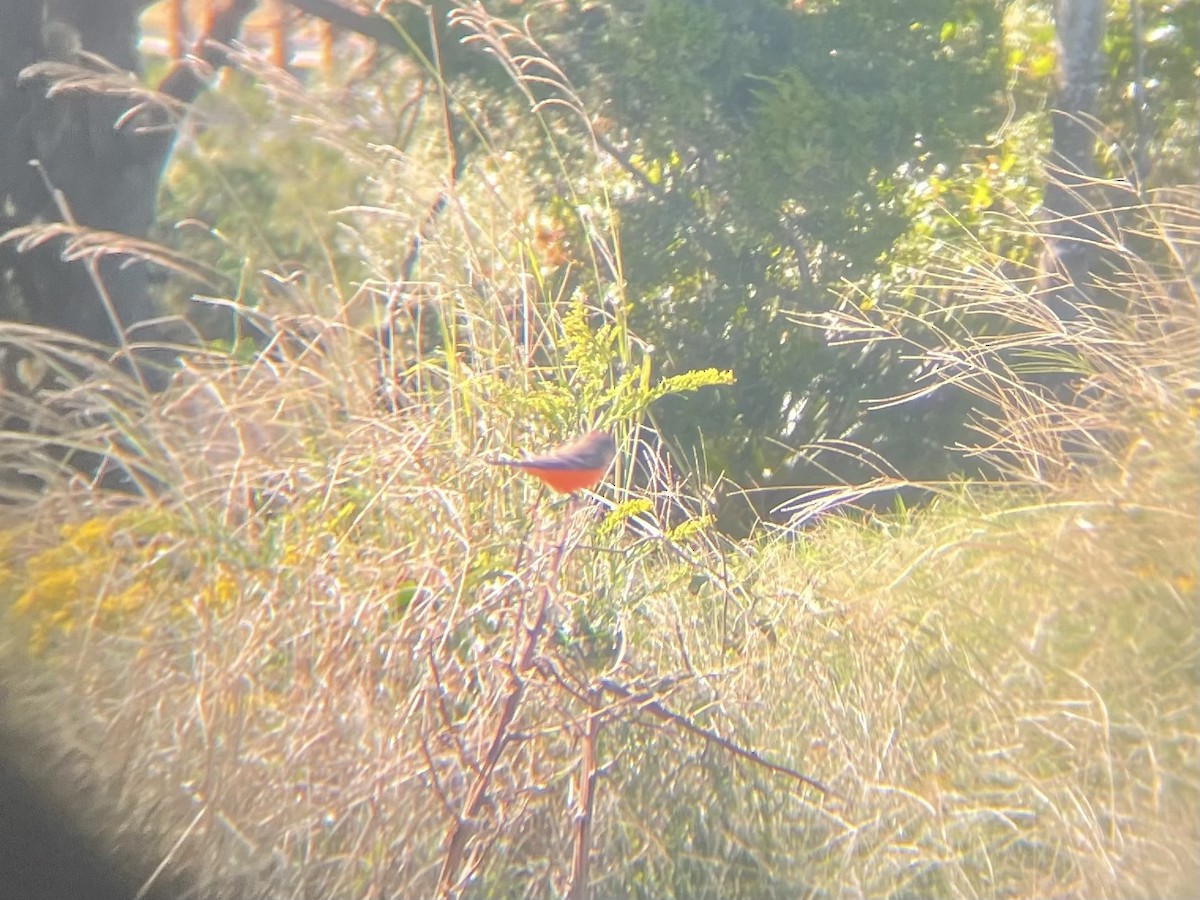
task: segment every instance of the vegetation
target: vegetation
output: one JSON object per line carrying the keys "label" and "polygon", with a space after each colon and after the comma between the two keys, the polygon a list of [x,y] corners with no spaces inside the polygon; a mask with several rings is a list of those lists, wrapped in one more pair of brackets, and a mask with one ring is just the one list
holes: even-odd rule
{"label": "vegetation", "polygon": [[[538,43],[499,20],[465,20],[536,102],[519,104],[484,80],[306,85],[242,53],[165,175],[161,210],[186,226],[138,255],[194,279],[186,288],[238,326],[191,350],[168,390],[155,394],[85,341],[29,325],[3,324],[0,341],[67,388],[34,404],[6,395],[6,414],[42,418],[61,445],[119,464],[143,492],[99,492],[25,434],[5,433],[0,453],[45,484],[0,533],[0,658],[15,700],[49,713],[35,726],[94,761],[119,817],[146,817],[162,830],[160,860],[195,871],[215,895],[544,897],[1177,897],[1200,877],[1196,604],[1200,597],[1197,515],[1200,189],[1180,183],[1138,187],[1097,179],[1097,193],[1123,200],[1098,238],[1103,290],[1048,291],[1037,267],[1038,225],[1027,217],[1039,133],[1023,107],[993,155],[978,150],[978,101],[1006,74],[1038,57],[1047,36],[1002,27],[992,4],[816,4],[801,16],[781,3],[606,4],[616,28],[603,40],[568,46],[566,29],[547,43],[585,68],[574,87]],[[623,453],[596,497],[555,499],[487,459],[494,451],[541,447],[592,424],[614,429]],[[875,27],[860,47],[897,86],[910,58],[926,91],[956,84],[926,131],[937,150],[912,159],[894,124],[925,103],[843,85],[805,60],[863,20]],[[741,541],[717,527],[718,477],[673,451],[671,438],[699,424],[712,464],[746,480],[801,457],[809,474]],[[612,72],[624,77],[621,140],[579,113]],[[782,161],[824,118],[829,144],[802,157],[844,171],[826,179]],[[737,158],[719,149],[736,125],[757,137]],[[790,235],[821,277],[801,285]],[[800,17],[806,42],[766,41]],[[919,446],[967,461],[921,467]],[[804,382],[795,366],[826,366],[828,382]],[[685,152],[700,133],[715,170]],[[702,98],[687,86],[724,80],[725,92]],[[657,107],[645,81],[658,75],[669,103]]]}

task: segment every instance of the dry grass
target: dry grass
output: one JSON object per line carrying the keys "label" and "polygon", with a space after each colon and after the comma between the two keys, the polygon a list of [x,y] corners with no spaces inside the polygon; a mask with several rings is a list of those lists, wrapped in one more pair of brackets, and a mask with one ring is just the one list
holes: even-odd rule
{"label": "dry grass", "polygon": [[155,500],[127,501],[115,512],[54,494],[36,511],[31,526],[9,534],[9,618],[33,653],[74,674],[71,692],[119,759],[114,770],[136,774],[143,790],[160,793],[187,819],[188,842],[208,868],[225,871],[280,863],[265,879],[272,894],[429,895],[477,878],[492,859],[514,861],[528,872],[524,888],[534,895],[571,882],[572,822],[588,813],[577,805],[579,778],[596,776],[580,753],[591,723],[630,718],[648,698],[660,703],[694,679],[670,689],[629,650],[620,621],[645,593],[660,588],[662,551],[630,541],[622,527],[598,529],[604,506],[549,504],[518,485],[501,483],[443,407],[413,405],[399,415],[380,414],[374,392],[356,392],[323,364],[195,370],[144,426],[157,434],[158,471],[178,473],[185,488]]}
{"label": "dry grass", "polygon": [[[1195,699],[1197,554],[1194,501],[1197,485],[1192,477],[1123,505],[1107,491],[1076,491],[1056,502],[1010,490],[946,498],[907,517],[864,522],[828,520],[799,547],[781,544],[759,559],[758,593],[778,646],[757,652],[724,695],[758,711],[751,732],[777,756],[818,772],[848,797],[832,822],[816,816],[791,825],[790,839],[811,849],[809,876],[829,891],[850,884],[862,896],[942,896],[1117,897],[1182,895],[1200,872],[1196,844],[1198,723]],[[814,828],[828,843],[812,842]]]}
{"label": "dry grass", "polygon": [[[1196,186],[1170,187],[1138,197],[1116,185],[1099,183],[1095,190],[1117,194],[1118,205],[1089,217],[1090,237],[1084,244],[1095,257],[1095,273],[1087,286],[1077,286],[1046,265],[1051,262],[1049,247],[1034,262],[1018,265],[964,239],[962,246],[931,248],[931,260],[904,303],[854,297],[833,314],[812,319],[837,342],[890,341],[921,366],[910,392],[880,400],[875,408],[910,402],[953,389],[971,393],[983,411],[975,423],[980,439],[965,451],[982,455],[1016,481],[1062,485],[1080,468],[1117,469],[1144,437],[1165,438],[1183,450],[1192,434],[1195,417],[1189,394],[1197,389],[1196,361],[1200,358],[1200,298],[1195,276],[1200,232],[1200,190]],[[1039,233],[1034,222],[1012,222],[1011,229],[1025,243]]]}

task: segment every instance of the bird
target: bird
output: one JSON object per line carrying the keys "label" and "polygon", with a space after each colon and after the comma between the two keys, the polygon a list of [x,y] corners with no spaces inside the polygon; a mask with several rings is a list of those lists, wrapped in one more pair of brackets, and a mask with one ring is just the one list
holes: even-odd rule
{"label": "bird", "polygon": [[595,486],[606,473],[615,456],[616,446],[612,434],[602,430],[593,430],[574,441],[554,448],[541,455],[520,459],[506,459],[488,460],[492,464],[521,469],[536,477],[556,492],[566,494]]}

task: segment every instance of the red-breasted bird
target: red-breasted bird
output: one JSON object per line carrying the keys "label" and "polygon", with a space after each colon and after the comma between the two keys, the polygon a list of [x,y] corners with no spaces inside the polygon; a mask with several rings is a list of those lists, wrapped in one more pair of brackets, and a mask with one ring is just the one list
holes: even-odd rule
{"label": "red-breasted bird", "polygon": [[613,437],[606,431],[594,430],[574,441],[555,448],[541,455],[519,460],[490,460],[492,464],[519,468],[535,476],[555,491],[561,493],[570,493],[595,486],[608,470],[615,456],[616,446]]}

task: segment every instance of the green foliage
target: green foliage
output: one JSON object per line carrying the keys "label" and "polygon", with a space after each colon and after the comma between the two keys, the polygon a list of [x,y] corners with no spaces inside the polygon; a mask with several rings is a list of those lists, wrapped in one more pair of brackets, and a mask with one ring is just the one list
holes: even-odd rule
{"label": "green foliage", "polygon": [[[820,315],[846,300],[873,305],[918,302],[913,280],[933,251],[943,258],[966,231],[993,252],[1019,263],[1033,262],[1039,247],[1031,231],[1010,224],[1036,212],[1041,192],[1039,164],[1049,137],[1044,108],[1054,61],[1054,29],[1045,3],[935,0],[906,4],[880,0],[795,5],[771,0],[614,0],[574,12],[534,11],[532,33],[557,35],[550,44],[587,105],[609,118],[608,134],[640,176],[622,175],[615,185],[591,168],[590,151],[543,108],[551,142],[510,121],[496,129],[520,144],[525,168],[539,188],[539,201],[568,225],[567,247],[587,248],[590,226],[571,224],[582,201],[607,209],[610,190],[625,252],[619,263],[630,303],[617,302],[619,339],[588,365],[614,368],[614,384],[605,385],[591,372],[552,371],[528,399],[561,433],[606,407],[614,420],[643,414],[648,406],[649,361],[631,362],[628,333],[652,346],[657,378],[706,369],[734,374],[684,403],[667,397],[648,413],[673,444],[694,448],[702,437],[709,465],[741,482],[788,484],[857,477],[854,466],[811,467],[795,449],[810,442],[852,440],[871,448],[913,477],[941,476],[967,465],[950,447],[970,440],[963,426],[972,403],[962,396],[865,417],[864,404],[913,390],[922,374],[912,363],[880,345],[831,346],[828,337],[796,322]],[[255,304],[263,287],[249,272],[315,258],[331,267],[343,296],[363,272],[359,249],[336,237],[331,223],[296,213],[292,201],[321,196],[306,182],[301,198],[286,197],[288,179],[254,169],[267,161],[272,171],[315,171],[343,204],[370,197],[397,202],[360,179],[317,140],[273,139],[266,101],[255,98],[246,117],[267,125],[254,164],[228,168],[229,194],[170,214],[211,222],[223,240],[222,263],[244,303]],[[1196,169],[1190,60],[1196,39],[1188,3],[1147,9],[1142,29],[1147,109],[1163,133],[1160,175]],[[523,116],[526,99],[505,95],[505,79],[441,34],[459,130],[479,129],[476,107],[491,107],[494,124]],[[1128,145],[1135,138],[1132,106],[1121,94],[1138,59],[1126,4],[1111,7],[1103,118]],[[563,292],[608,293],[602,281],[574,271]],[[411,42],[426,41],[423,11],[400,23]],[[286,225],[265,242],[254,219],[263,210]],[[543,270],[531,249],[529,262],[544,291],[554,275]],[[457,327],[430,314],[422,354],[439,326]],[[437,140],[402,148],[413,153],[441,152]],[[1115,153],[1111,172],[1124,171]]]}
{"label": "green foliage", "polygon": [[707,533],[715,524],[715,517],[710,515],[699,516],[699,517],[687,520],[673,527],[666,532],[666,539],[671,542],[682,544],[699,535]]}
{"label": "green foliage", "polygon": [[1200,58],[1200,6],[1189,0],[1176,0],[1155,4],[1139,4],[1140,28],[1136,27],[1131,0],[1120,0],[1107,5],[1100,117],[1106,129],[1102,139],[1110,175],[1131,175],[1136,163],[1140,177],[1152,186],[1195,182],[1200,172],[1200,125],[1196,103],[1196,59]]}
{"label": "green foliage", "polygon": [[[630,327],[655,347],[667,372],[706,364],[735,372],[737,383],[680,405],[666,402],[654,415],[668,435],[691,447],[702,430],[710,463],[741,481],[805,481],[855,473],[808,469],[790,449],[808,441],[852,439],[882,453],[906,473],[925,477],[958,471],[966,464],[947,447],[970,439],[961,426],[972,404],[962,396],[863,418],[863,402],[913,391],[922,373],[884,347],[854,343],[838,347],[792,323],[818,316],[851,295],[856,303],[918,303],[913,279],[934,254],[940,263],[954,255],[954,243],[977,243],[1018,264],[1034,263],[1041,248],[1034,230],[1019,225],[1038,213],[1049,130],[1045,109],[1055,62],[1054,27],[1047,4],[943,0],[900,5],[886,0],[793,4],[763,0],[614,0],[592,6],[606,11],[605,29],[588,31],[572,72],[590,103],[610,120],[602,127],[637,172],[615,193],[625,252],[622,269],[633,297]],[[1130,174],[1129,152],[1154,158],[1153,183],[1195,180],[1197,151],[1194,76],[1197,6],[1180,2],[1144,9],[1139,46],[1129,3],[1110,4],[1101,109],[1110,175]],[[1140,119],[1129,95],[1139,64],[1146,99]]]}
{"label": "green foliage", "polygon": [[[659,112],[670,109],[670,127],[688,131],[705,128],[712,113],[704,91],[695,89],[716,80],[727,83],[737,63],[737,48],[724,41],[725,29],[720,13],[704,5],[677,0],[662,0],[646,4],[644,18],[637,23],[639,30],[645,29],[648,38],[637,38],[625,63],[621,87],[628,102],[638,95],[638,89],[653,85]],[[657,148],[660,155],[675,149],[670,143]],[[631,33],[621,36],[625,40],[635,39]],[[670,40],[656,39],[669,34]]]}
{"label": "green foliage", "polygon": [[[711,464],[740,478],[799,477],[780,470],[792,457],[777,441],[854,437],[870,445],[886,443],[906,462],[928,469],[932,453],[947,464],[939,448],[950,442],[952,414],[931,423],[932,409],[916,414],[925,421],[902,436],[861,421],[860,398],[902,389],[913,369],[887,357],[863,357],[861,349],[832,349],[820,336],[794,326],[782,312],[827,310],[846,279],[858,282],[889,271],[889,253],[916,222],[906,196],[936,168],[951,172],[1004,113],[998,99],[1004,78],[998,9],[990,2],[806,4],[802,11],[774,2],[652,0],[610,4],[613,26],[603,37],[587,91],[611,96],[611,109],[652,189],[631,194],[620,206],[625,254],[623,270],[635,298],[630,326],[664,355],[667,372],[702,364],[734,372],[737,383],[683,405],[667,404],[655,418],[668,434],[691,445],[702,426]],[[912,438],[938,432],[941,442]]]}
{"label": "green foliage", "polygon": [[649,499],[639,498],[622,502],[613,507],[606,515],[598,531],[601,536],[610,537],[617,535],[629,520],[637,516],[652,512],[653,505]]}
{"label": "green foliage", "polygon": [[[485,392],[503,409],[517,413],[530,413],[551,424],[561,433],[569,433],[581,422],[602,420],[608,423],[632,423],[644,416],[655,401],[733,383],[732,373],[713,369],[692,370],[653,382],[652,355],[630,351],[628,332],[617,319],[594,323],[593,311],[578,295],[558,321],[561,331],[560,364],[547,370],[546,378],[531,385],[506,384],[496,379],[490,380]],[[623,357],[635,360],[623,365]],[[613,371],[625,369],[614,376]]]}
{"label": "green foliage", "polygon": [[[203,125],[179,144],[162,183],[158,228],[164,241],[207,262],[226,278],[224,283],[211,285],[208,290],[222,295],[233,291],[240,305],[259,307],[265,292],[275,289],[276,297],[307,286],[307,279],[315,274],[331,282],[338,294],[345,296],[350,285],[367,273],[357,249],[337,233],[336,222],[328,211],[366,200],[367,192],[358,167],[316,129],[299,128],[289,119],[300,112],[298,99],[285,93],[269,94],[265,86],[237,73],[229,73],[222,92],[203,101],[196,115]],[[191,313],[186,304],[195,285],[178,284],[168,302]],[[272,280],[258,277],[263,270],[278,275]],[[305,276],[281,288],[282,283],[298,274]],[[323,304],[332,309],[333,296],[325,296]]]}

